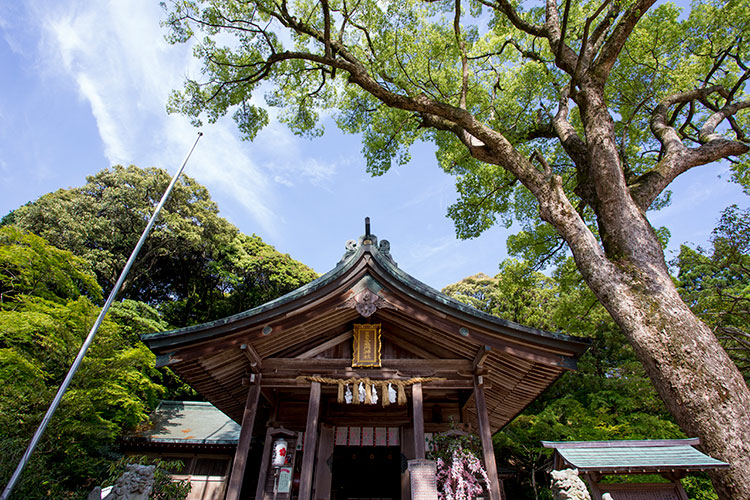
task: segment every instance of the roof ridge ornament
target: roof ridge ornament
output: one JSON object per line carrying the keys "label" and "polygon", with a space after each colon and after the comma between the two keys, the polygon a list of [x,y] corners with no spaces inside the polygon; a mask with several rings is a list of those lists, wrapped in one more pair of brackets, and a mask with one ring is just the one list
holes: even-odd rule
{"label": "roof ridge ornament", "polygon": [[365,234],[359,237],[358,240],[351,239],[346,241],[345,246],[345,252],[341,259],[338,261],[337,266],[342,264],[355,254],[363,246],[369,246],[372,253],[379,253],[395,266],[398,267],[390,252],[390,242],[387,240],[381,240],[379,243],[377,236],[371,233],[370,226],[370,217],[365,217]]}

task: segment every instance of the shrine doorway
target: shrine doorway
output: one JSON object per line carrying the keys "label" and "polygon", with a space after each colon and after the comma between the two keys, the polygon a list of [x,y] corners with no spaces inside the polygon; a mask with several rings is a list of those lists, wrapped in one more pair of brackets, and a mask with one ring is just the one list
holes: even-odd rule
{"label": "shrine doorway", "polygon": [[401,456],[400,447],[394,446],[381,447],[367,446],[335,446],[332,464],[332,500],[399,500],[401,496]]}

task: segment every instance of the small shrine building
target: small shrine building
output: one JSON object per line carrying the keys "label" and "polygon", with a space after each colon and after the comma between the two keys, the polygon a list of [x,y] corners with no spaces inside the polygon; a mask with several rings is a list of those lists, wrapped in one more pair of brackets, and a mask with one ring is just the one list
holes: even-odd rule
{"label": "small shrine building", "polygon": [[370,234],[368,221],[364,237],[346,243],[346,253],[333,270],[291,293],[247,311],[209,323],[143,336],[144,341],[157,356],[157,366],[168,366],[208,400],[242,426],[225,498],[229,499],[284,500],[415,499],[407,465],[425,458],[430,434],[449,431],[453,427],[480,434],[484,463],[490,477],[490,500],[502,500],[491,436],[514,418],[565,371],[575,369],[577,359],[589,345],[586,340],[533,329],[489,315],[441,294],[402,271],[391,256],[389,242]]}
{"label": "small shrine building", "polygon": [[[694,447],[701,445],[698,438],[685,439],[641,440],[542,442],[543,447],[554,449],[553,464],[554,469],[576,469],[588,484],[593,500],[602,500],[606,493],[613,500],[688,500],[688,496],[680,481],[689,473],[729,468],[729,464],[712,458]],[[649,477],[657,474],[661,475],[664,482],[650,482],[616,481],[622,475]]]}

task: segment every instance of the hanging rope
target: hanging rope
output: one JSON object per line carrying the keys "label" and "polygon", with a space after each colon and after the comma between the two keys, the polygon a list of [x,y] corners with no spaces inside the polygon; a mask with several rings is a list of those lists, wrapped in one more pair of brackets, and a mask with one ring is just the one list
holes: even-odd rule
{"label": "hanging rope", "polygon": [[390,404],[389,390],[389,385],[396,386],[397,392],[397,399],[396,404],[404,406],[407,402],[405,387],[418,383],[425,383],[435,381],[442,381],[447,379],[438,377],[417,377],[405,380],[395,379],[377,380],[373,380],[368,377],[362,378],[358,378],[354,377],[345,379],[339,379],[317,376],[298,376],[297,381],[306,381],[338,386],[337,402],[341,404],[345,403],[345,387],[349,384],[353,385],[352,398],[352,404],[360,404],[360,397],[359,386],[363,383],[364,391],[364,404],[373,404],[372,395],[373,388],[380,388],[382,396],[381,403],[384,407]]}

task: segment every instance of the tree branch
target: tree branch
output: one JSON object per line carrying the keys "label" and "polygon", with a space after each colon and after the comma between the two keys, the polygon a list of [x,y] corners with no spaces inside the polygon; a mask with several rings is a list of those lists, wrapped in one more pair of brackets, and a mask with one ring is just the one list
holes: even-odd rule
{"label": "tree branch", "polygon": [[596,52],[598,42],[599,38],[605,33],[611,23],[615,9],[611,8],[604,20],[596,27],[590,43],[589,42],[589,31],[592,23],[610,3],[612,0],[605,0],[592,16],[586,19],[579,54],[570,87],[575,88],[576,82],[578,82],[583,71],[589,66],[591,59]]}
{"label": "tree branch", "polygon": [[650,7],[654,4],[656,0],[637,0],[623,16],[617,24],[609,37],[603,45],[600,53],[594,62],[594,76],[602,84],[605,82],[621,51],[637,23]]}
{"label": "tree branch", "polygon": [[329,59],[332,55],[331,49],[330,28],[330,12],[328,2],[328,0],[320,0],[323,13],[324,23],[324,36],[325,56]]}
{"label": "tree branch", "polygon": [[509,0],[497,0],[497,3],[493,5],[485,0],[481,0],[483,4],[493,8],[494,9],[499,9],[508,19],[514,27],[528,34],[538,37],[546,37],[547,35],[546,28],[524,20],[518,13],[515,6],[512,5]]}
{"label": "tree branch", "polygon": [[750,147],[740,142],[726,139],[719,134],[715,134],[715,129],[722,120],[731,116],[740,110],[750,107],[750,100],[734,104],[728,104],[711,115],[701,129],[699,136],[701,147],[689,148],[683,144],[680,136],[674,128],[668,124],[668,112],[670,107],[676,104],[703,101],[710,95],[715,93],[724,96],[728,95],[727,90],[720,86],[713,86],[674,94],[663,99],[652,112],[651,130],[662,145],[662,158],[653,169],[637,178],[630,186],[631,195],[640,208],[645,211],[662,191],[679,175],[694,167],[704,165],[749,151]]}
{"label": "tree branch", "polygon": [[462,77],[462,83],[459,104],[460,109],[466,109],[466,104],[468,89],[468,85],[469,71],[465,43],[461,36],[460,24],[461,8],[461,0],[455,0],[455,10],[453,27],[456,41],[459,47],[461,55]]}
{"label": "tree branch", "polygon": [[716,112],[709,117],[704,124],[699,133],[699,141],[704,144],[714,140],[723,138],[720,134],[715,133],[716,127],[725,119],[736,114],[740,110],[750,107],[750,100],[746,100],[737,103],[725,105],[722,109]]}
{"label": "tree branch", "polygon": [[587,205],[594,207],[596,203],[595,189],[590,178],[590,163],[586,143],[568,121],[569,111],[569,86],[561,90],[557,113],[551,122],[563,148],[576,165],[576,184],[574,191],[583,201]]}
{"label": "tree branch", "polygon": [[577,63],[577,54],[569,47],[564,43],[559,16],[559,14],[555,0],[546,0],[546,19],[545,21],[546,35],[553,53],[556,55],[555,60],[557,66],[573,77]]}

